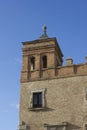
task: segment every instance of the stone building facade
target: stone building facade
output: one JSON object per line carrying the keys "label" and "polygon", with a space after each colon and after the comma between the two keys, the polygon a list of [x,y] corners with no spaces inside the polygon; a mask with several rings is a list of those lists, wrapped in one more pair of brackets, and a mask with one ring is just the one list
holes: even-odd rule
{"label": "stone building facade", "polygon": [[63,61],[63,55],[56,38],[49,38],[46,33],[46,28],[45,26],[43,35],[38,39],[37,40],[24,42],[22,43],[23,45],[22,52],[23,50],[23,59],[21,75],[20,99],[20,103],[19,124],[19,130],[87,130],[87,59],[86,57],[86,62],[82,64],[73,64],[73,60],[71,58],[67,58],[66,61],[66,65],[64,66],[62,65]]}

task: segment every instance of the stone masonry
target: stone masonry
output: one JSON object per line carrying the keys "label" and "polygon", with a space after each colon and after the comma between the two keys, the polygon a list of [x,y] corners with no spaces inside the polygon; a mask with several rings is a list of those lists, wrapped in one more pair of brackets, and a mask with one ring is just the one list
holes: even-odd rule
{"label": "stone masonry", "polygon": [[[63,59],[62,60],[63,55],[62,52],[56,39],[57,38],[49,38],[44,36],[39,39],[34,41],[24,42],[23,43],[23,59],[21,75],[21,79],[20,98],[20,103],[19,124],[19,130],[87,130],[87,62],[82,64],[73,64],[73,62],[72,58],[67,58],[66,61],[66,65],[62,67]],[[42,94],[42,107],[38,108],[33,108],[33,93],[37,93],[39,92],[43,93]],[[42,57],[45,55],[47,58],[47,64],[46,61],[47,67],[42,67],[43,62],[42,61]],[[30,69],[31,65],[31,61],[33,65],[33,70]],[[32,57],[34,57],[35,61],[31,60]]]}

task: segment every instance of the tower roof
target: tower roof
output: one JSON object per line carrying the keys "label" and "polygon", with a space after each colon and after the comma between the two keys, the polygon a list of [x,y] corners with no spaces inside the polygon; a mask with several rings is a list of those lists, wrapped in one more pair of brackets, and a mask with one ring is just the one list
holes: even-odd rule
{"label": "tower roof", "polygon": [[58,50],[61,56],[63,57],[63,54],[57,40],[56,37],[49,38],[47,34],[47,28],[45,24],[43,27],[43,33],[38,39],[31,41],[26,41],[21,43],[24,45],[33,44],[44,43],[44,46],[46,42],[48,42],[52,41],[56,43]]}

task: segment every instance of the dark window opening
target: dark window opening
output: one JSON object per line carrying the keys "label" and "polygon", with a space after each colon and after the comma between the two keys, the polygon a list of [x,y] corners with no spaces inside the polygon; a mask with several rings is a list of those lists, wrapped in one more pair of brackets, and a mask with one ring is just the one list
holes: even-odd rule
{"label": "dark window opening", "polygon": [[35,68],[35,58],[33,56],[30,61],[31,63],[31,69],[29,70],[34,70]]}
{"label": "dark window opening", "polygon": [[42,107],[42,92],[37,92],[39,93],[33,93],[33,107],[35,108]]}
{"label": "dark window opening", "polygon": [[86,93],[86,97],[85,95],[87,101],[87,91]]}
{"label": "dark window opening", "polygon": [[47,56],[43,56],[42,59],[42,66],[43,68],[47,68]]}
{"label": "dark window opening", "polygon": [[87,88],[85,88],[85,98],[87,101]]}
{"label": "dark window opening", "polygon": [[87,130],[87,124],[85,124],[85,130]]}

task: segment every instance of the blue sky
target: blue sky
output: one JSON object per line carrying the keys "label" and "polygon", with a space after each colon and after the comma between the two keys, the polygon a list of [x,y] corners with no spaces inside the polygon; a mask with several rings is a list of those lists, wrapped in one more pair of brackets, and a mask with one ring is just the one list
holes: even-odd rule
{"label": "blue sky", "polygon": [[83,63],[85,62],[85,56],[87,56],[87,0],[0,0],[0,76],[1,74],[0,83],[0,130],[17,130],[18,120],[18,116],[19,109],[18,109],[20,90],[20,77],[22,58],[22,53],[21,49],[22,47],[21,42],[24,41],[29,41],[37,39],[42,33],[42,27],[45,23],[47,26],[47,33],[49,37],[56,37],[58,41],[64,55],[64,65],[65,63],[65,59],[68,57],[72,57],[74,61],[74,64]]}

